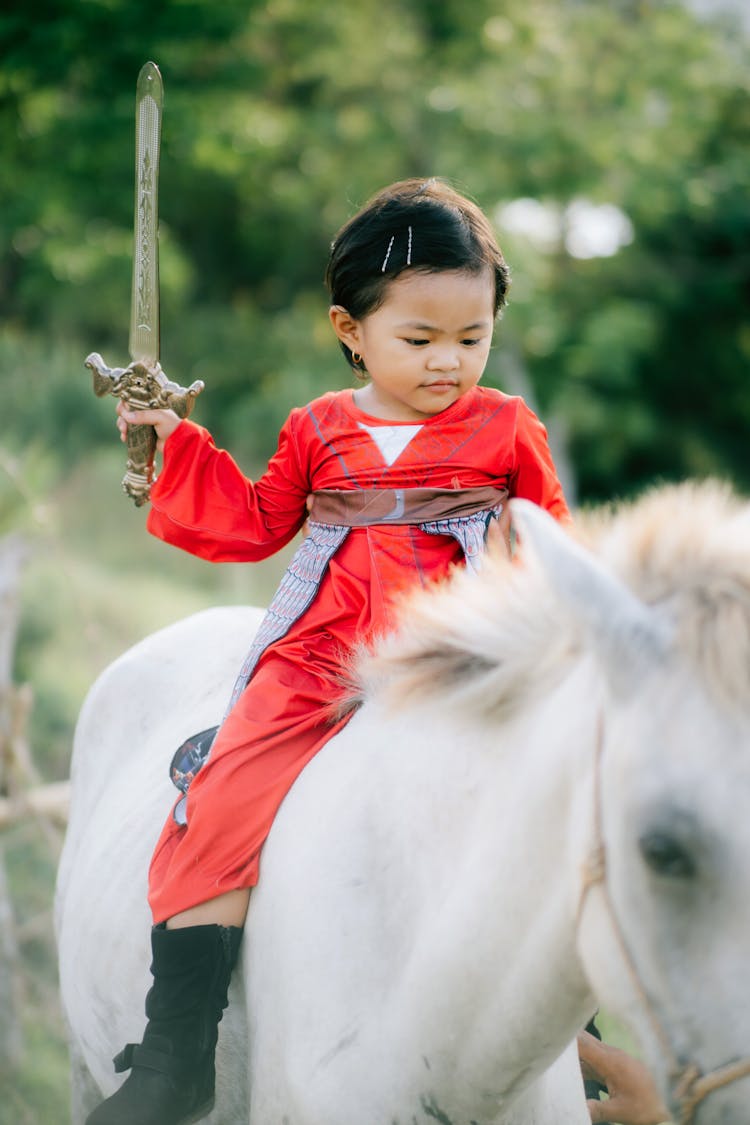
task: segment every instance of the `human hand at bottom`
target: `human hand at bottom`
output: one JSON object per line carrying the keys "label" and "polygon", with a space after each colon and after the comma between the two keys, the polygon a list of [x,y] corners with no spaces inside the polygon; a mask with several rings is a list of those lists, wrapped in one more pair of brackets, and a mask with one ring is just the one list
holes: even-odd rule
{"label": "human hand at bottom", "polygon": [[664,1103],[651,1075],[643,1063],[626,1052],[600,1041],[585,1030],[578,1035],[579,1058],[584,1079],[592,1079],[606,1086],[609,1096],[605,1101],[588,1100],[587,1104],[593,1125],[605,1122],[621,1125],[659,1125],[670,1120],[670,1114]]}

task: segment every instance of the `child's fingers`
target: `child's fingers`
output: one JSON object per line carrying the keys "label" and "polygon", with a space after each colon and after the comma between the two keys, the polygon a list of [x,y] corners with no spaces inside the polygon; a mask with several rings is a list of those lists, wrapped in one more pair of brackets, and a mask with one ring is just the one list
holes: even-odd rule
{"label": "child's fingers", "polygon": [[118,407],[118,412],[127,425],[151,425],[156,428],[162,425],[165,421],[165,417],[171,415],[172,411],[143,409],[136,410],[130,409],[124,405],[121,411]]}
{"label": "child's fingers", "polygon": [[[179,425],[181,420],[174,411],[167,409],[154,409],[134,410],[121,403],[118,407],[118,425],[127,437],[127,427],[133,425],[149,425],[154,427],[158,440],[157,448],[161,449],[164,443]],[[125,427],[124,432],[121,426]]]}

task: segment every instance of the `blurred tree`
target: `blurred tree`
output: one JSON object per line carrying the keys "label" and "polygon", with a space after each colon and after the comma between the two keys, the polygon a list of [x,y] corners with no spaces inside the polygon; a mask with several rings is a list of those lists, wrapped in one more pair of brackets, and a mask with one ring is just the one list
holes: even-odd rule
{"label": "blurred tree", "polygon": [[[455,0],[363,0],[312,6],[304,0],[40,0],[32,21],[14,0],[0,19],[0,331],[14,346],[33,337],[64,345],[66,371],[53,380],[22,358],[10,370],[13,427],[20,435],[53,425],[64,408],[92,443],[106,440],[101,402],[83,406],[85,375],[71,357],[97,348],[114,364],[125,361],[131,262],[133,110],[135,77],[147,57],[160,63],[165,79],[161,217],[164,366],[182,381],[207,380],[197,414],[251,466],[261,465],[290,406],[349,379],[329,335],[321,276],[330,237],[357,205],[388,180],[427,173],[447,176],[494,216],[516,279],[488,378],[507,385],[512,365],[525,372],[543,415],[558,418],[570,441],[583,498],[628,492],[657,475],[720,472],[750,485],[743,440],[750,407],[746,370],[750,344],[744,316],[748,284],[748,44],[723,17],[700,20],[676,0],[476,0],[468,6]],[[572,229],[574,215],[604,216],[602,204],[632,232],[600,256],[586,256]],[[548,228],[546,241],[505,224],[509,203],[531,199]],[[53,393],[52,417],[41,425],[39,403]]]}

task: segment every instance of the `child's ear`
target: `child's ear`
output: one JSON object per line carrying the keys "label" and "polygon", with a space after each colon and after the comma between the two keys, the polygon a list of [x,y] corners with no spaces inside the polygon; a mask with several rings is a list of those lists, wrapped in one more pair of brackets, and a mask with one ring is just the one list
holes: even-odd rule
{"label": "child's ear", "polygon": [[339,340],[343,343],[352,351],[358,351],[360,342],[360,329],[359,322],[341,305],[332,305],[329,310],[329,318],[334,331]]}

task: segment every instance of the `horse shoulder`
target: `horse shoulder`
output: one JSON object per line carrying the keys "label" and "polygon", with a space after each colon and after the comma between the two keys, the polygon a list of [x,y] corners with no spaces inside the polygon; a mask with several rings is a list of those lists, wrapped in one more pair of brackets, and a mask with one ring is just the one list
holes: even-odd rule
{"label": "horse shoulder", "polygon": [[[131,726],[135,735],[152,721],[156,713],[167,712],[173,720],[183,698],[193,701],[204,686],[207,694],[213,694],[222,683],[231,683],[262,617],[262,611],[254,607],[228,606],[204,610],[154,632],[130,648],[103,671],[89,690],[81,710],[75,733],[72,766],[74,776],[99,761],[106,771],[110,762],[101,763],[102,751],[109,745],[113,752],[122,745]],[[107,738],[108,731],[116,731],[117,738]]]}

